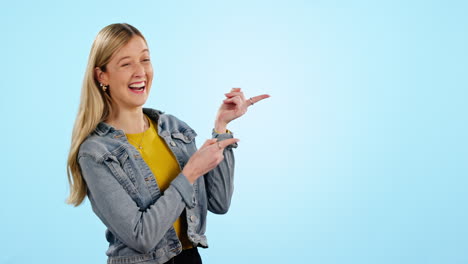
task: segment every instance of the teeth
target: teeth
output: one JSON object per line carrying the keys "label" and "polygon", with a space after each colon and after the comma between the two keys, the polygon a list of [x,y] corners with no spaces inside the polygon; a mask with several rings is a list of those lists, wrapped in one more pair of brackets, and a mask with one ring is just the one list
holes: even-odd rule
{"label": "teeth", "polygon": [[145,85],[144,81],[143,83],[139,84],[132,84],[128,86],[131,88],[143,88]]}

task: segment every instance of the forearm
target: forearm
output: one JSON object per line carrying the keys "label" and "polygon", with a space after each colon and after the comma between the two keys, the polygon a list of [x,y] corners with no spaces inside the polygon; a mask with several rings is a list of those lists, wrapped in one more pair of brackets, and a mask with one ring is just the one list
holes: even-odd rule
{"label": "forearm", "polygon": [[131,210],[127,210],[123,213],[110,212],[108,208],[104,208],[101,203],[102,201],[97,200],[92,196],[90,196],[90,201],[94,210],[97,215],[111,232],[121,241],[130,248],[142,253],[147,253],[154,249],[167,231],[172,227],[174,222],[180,215],[184,208],[183,202],[173,202],[180,197],[180,196],[168,188],[164,196],[160,197],[154,205],[144,211],[140,211],[136,207]]}
{"label": "forearm", "polygon": [[80,164],[90,192],[90,200],[94,211],[103,222],[117,238],[129,247],[142,253],[150,252],[159,242],[180,215],[186,206],[191,207],[191,199],[193,195],[193,189],[186,179],[184,175],[180,174],[171,184],[161,197],[152,205],[142,210],[112,174],[112,170],[116,168],[115,164],[98,164],[93,162],[91,158],[84,157],[80,159]]}
{"label": "forearm", "polygon": [[[225,148],[223,153],[224,157],[223,161],[216,167],[205,175],[204,176],[207,193],[208,203],[208,210],[217,214],[222,214],[227,212],[230,206],[232,196],[234,187],[234,168],[235,162],[233,148],[237,148],[237,142]],[[213,131],[213,138],[217,138],[220,141],[233,137],[232,133],[225,133],[219,134]]]}
{"label": "forearm", "polygon": [[221,121],[218,120],[218,118],[215,122],[214,127],[215,132],[218,134],[226,133],[227,131],[227,124]]}

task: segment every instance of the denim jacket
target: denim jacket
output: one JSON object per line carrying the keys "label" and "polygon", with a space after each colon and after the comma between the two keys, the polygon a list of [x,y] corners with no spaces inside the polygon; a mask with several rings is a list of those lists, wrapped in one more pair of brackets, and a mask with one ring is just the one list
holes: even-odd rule
{"label": "denim jacket", "polygon": [[[233,190],[234,157],[232,148],[237,148],[237,142],[225,148],[223,161],[215,168],[199,178],[192,185],[181,172],[164,192],[160,190],[153,174],[138,152],[127,140],[124,131],[118,130],[104,122],[100,122],[95,129],[79,147],[78,161],[87,186],[87,194],[94,212],[107,227],[105,236],[110,245],[106,253],[109,264],[131,263],[148,264],[164,263],[182,251],[182,246],[172,225],[185,209],[188,227],[187,231],[188,237],[194,246],[208,247],[207,240],[205,235],[207,210],[217,214],[225,214],[229,208]],[[197,150],[195,142],[196,132],[184,122],[173,116],[155,109],[143,108],[145,114],[157,123],[158,133],[163,139],[176,158],[182,171],[192,154]],[[229,133],[218,134],[213,129],[212,136],[220,141],[234,137]]]}

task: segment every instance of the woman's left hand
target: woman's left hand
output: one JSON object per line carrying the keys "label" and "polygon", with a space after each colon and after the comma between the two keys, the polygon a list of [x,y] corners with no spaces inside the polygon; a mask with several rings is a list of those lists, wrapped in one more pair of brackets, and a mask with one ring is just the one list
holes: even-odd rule
{"label": "woman's left hand", "polygon": [[264,94],[253,97],[246,100],[243,93],[240,88],[233,88],[230,92],[225,94],[226,98],[223,102],[219,109],[216,117],[215,126],[216,131],[226,131],[226,125],[233,120],[243,115],[247,112],[248,107],[262,100],[271,97],[267,94]]}

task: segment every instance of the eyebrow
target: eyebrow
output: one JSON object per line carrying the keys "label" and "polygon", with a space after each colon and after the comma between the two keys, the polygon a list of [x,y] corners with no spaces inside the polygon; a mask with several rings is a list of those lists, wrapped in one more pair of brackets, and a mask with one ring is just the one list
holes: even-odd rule
{"label": "eyebrow", "polygon": [[[130,58],[130,56],[126,56],[121,58],[120,58],[117,63],[118,64],[124,59]],[[149,54],[149,49],[145,49],[141,51],[141,53],[148,52]]]}

